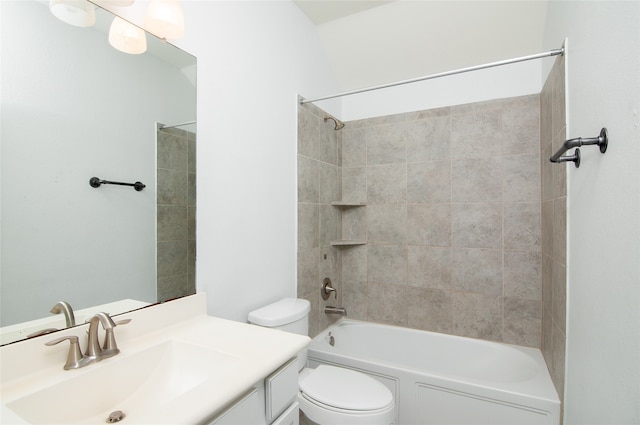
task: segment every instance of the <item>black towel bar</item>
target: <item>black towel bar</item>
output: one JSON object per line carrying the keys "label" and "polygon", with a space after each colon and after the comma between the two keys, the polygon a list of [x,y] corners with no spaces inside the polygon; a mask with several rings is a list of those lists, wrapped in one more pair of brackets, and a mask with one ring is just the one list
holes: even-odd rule
{"label": "black towel bar", "polygon": [[100,187],[103,184],[111,184],[125,186],[132,186],[137,191],[141,191],[147,186],[142,183],[138,181],[134,183],[127,183],[102,180],[97,177],[92,177],[89,181],[90,186],[96,188]]}

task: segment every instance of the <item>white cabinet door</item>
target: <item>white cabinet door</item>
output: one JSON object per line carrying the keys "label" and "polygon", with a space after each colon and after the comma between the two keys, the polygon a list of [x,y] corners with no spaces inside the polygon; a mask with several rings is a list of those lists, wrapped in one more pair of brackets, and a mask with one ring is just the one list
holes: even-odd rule
{"label": "white cabinet door", "polygon": [[293,358],[265,379],[266,405],[266,418],[267,422],[271,422],[290,406],[295,401],[298,390],[298,379],[297,358]]}

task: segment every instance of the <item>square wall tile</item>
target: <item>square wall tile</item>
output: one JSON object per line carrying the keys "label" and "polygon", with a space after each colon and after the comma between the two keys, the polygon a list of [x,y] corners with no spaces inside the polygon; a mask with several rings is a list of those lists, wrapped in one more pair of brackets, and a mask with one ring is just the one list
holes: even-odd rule
{"label": "square wall tile", "polygon": [[188,235],[188,225],[187,206],[157,205],[157,241],[186,240]]}
{"label": "square wall tile", "polygon": [[365,279],[364,281],[345,281],[343,284],[343,305],[347,310],[348,317],[358,320],[367,320],[367,283]]}
{"label": "square wall tile", "polygon": [[338,165],[338,145],[341,136],[339,132],[334,129],[333,121],[324,122],[323,118],[318,117],[320,130],[317,150],[318,154],[316,159],[334,165]]}
{"label": "square wall tile", "polygon": [[319,232],[320,220],[320,215],[319,204],[314,204],[298,203],[298,250],[306,250],[319,247],[320,243],[320,236]]}
{"label": "square wall tile", "polygon": [[567,234],[566,217],[567,213],[566,206],[566,197],[554,199],[553,204],[552,229],[553,227],[552,240],[552,251],[554,260],[562,264],[566,264],[566,248]]}
{"label": "square wall tile", "polygon": [[504,247],[508,249],[539,250],[541,246],[541,210],[540,203],[504,203]]}
{"label": "square wall tile", "polygon": [[541,301],[518,298],[505,297],[504,302],[504,319],[503,342],[532,347],[540,347],[541,341],[541,316],[542,312],[541,307]]}
{"label": "square wall tile", "polygon": [[297,254],[297,292],[299,297],[305,298],[318,290],[320,281],[319,272],[320,248],[314,248],[307,250],[300,250]]}
{"label": "square wall tile", "polygon": [[406,153],[406,126],[404,122],[397,122],[373,127],[374,131],[367,131],[366,139],[367,141],[367,165],[377,165],[399,163],[405,163],[407,158]]}
{"label": "square wall tile", "polygon": [[407,205],[407,242],[412,245],[451,246],[451,204],[445,203],[443,204],[411,204]]}
{"label": "square wall tile", "polygon": [[353,246],[352,248],[343,250],[342,255],[342,277],[345,282],[367,282],[367,259],[368,251],[366,245]]}
{"label": "square wall tile", "polygon": [[409,327],[426,330],[434,332],[448,333],[452,333],[453,318],[452,299],[451,292],[443,290],[419,288],[410,288],[406,289],[407,324]]}
{"label": "square wall tile", "polygon": [[529,154],[535,154],[539,152],[540,144],[540,95],[529,95],[510,99],[504,102],[503,107],[502,119],[503,123],[503,153],[506,155]]}
{"label": "square wall tile", "polygon": [[502,202],[503,182],[502,157],[488,157],[486,158],[462,159],[453,161],[451,174],[452,190],[452,194],[451,198],[452,202]]}
{"label": "square wall tile", "polygon": [[367,319],[371,321],[385,323],[402,326],[406,326],[408,318],[406,304],[407,294],[406,296],[407,287],[398,285],[378,284],[374,284],[370,283],[368,287],[367,306]]}
{"label": "square wall tile", "polygon": [[157,242],[157,254],[158,258],[157,263],[157,272],[158,278],[180,275],[186,275],[188,270],[187,265],[188,257],[188,242],[185,240],[176,240],[172,241]]}
{"label": "square wall tile", "polygon": [[367,201],[369,204],[390,203],[397,203],[406,202],[406,190],[407,186],[406,179],[406,164],[393,164],[389,165],[367,166]]}
{"label": "square wall tile", "polygon": [[331,242],[339,239],[338,222],[339,211],[334,206],[323,204],[319,204],[319,242],[320,246],[329,246]]}
{"label": "square wall tile", "polygon": [[351,124],[342,130],[342,167],[362,167],[367,165],[366,127],[352,128]]}
{"label": "square wall tile", "polygon": [[315,203],[319,202],[319,161],[304,156],[298,155],[297,162],[298,188],[298,202]]}
{"label": "square wall tile", "polygon": [[320,121],[317,116],[312,113],[312,106],[306,105],[298,106],[298,143],[297,150],[299,155],[303,155],[315,159],[319,159],[320,133]]}
{"label": "square wall tile", "polygon": [[413,245],[409,245],[407,254],[408,262],[408,285],[415,287],[451,290],[452,261],[451,248],[447,247],[419,246]]}
{"label": "square wall tile", "polygon": [[503,188],[504,186],[503,200],[506,202],[540,202],[541,198],[540,163],[540,158],[537,152],[533,154],[517,155],[504,157],[503,168],[504,181]]}
{"label": "square wall tile", "polygon": [[542,300],[542,255],[540,251],[520,251],[504,250],[504,294],[508,297],[538,300]]}
{"label": "square wall tile", "polygon": [[453,292],[453,334],[467,337],[484,339],[492,341],[501,341],[503,320],[502,314],[503,308],[503,301],[502,297],[489,295],[463,292]]}
{"label": "square wall tile", "polygon": [[407,283],[407,253],[406,246],[402,245],[377,245],[369,244],[367,258],[368,282],[370,283],[402,285]]}
{"label": "square wall tile", "polygon": [[157,172],[157,203],[160,205],[187,205],[188,195],[188,179],[187,174],[188,173],[165,169],[158,169]]}
{"label": "square wall tile", "polygon": [[453,262],[452,285],[453,289],[457,291],[470,292],[489,295],[499,296],[503,294],[503,279],[502,250],[497,250],[470,248],[453,248]]}
{"label": "square wall tile", "polygon": [[452,115],[451,120],[451,156],[454,158],[463,158],[496,157],[502,155],[502,142],[503,138],[502,123],[502,110],[498,107],[500,103],[495,103],[495,109],[488,109],[466,114],[458,115]]}
{"label": "square wall tile", "polygon": [[439,161],[431,161],[407,164],[407,203],[446,203],[451,202],[451,160],[441,160]]}
{"label": "square wall tile", "polygon": [[452,204],[452,221],[453,247],[460,247],[487,248],[493,248],[497,249],[502,248],[502,203],[475,203],[471,204]]}
{"label": "square wall tile", "polygon": [[347,240],[367,240],[367,208],[356,207],[352,208],[342,208],[340,214],[341,229],[342,239]]}
{"label": "square wall tile", "polygon": [[157,164],[158,168],[169,169],[176,171],[188,172],[188,141],[186,134],[183,136],[166,132],[162,130],[158,132],[157,143]]}
{"label": "square wall tile", "polygon": [[420,162],[424,161],[448,159],[451,157],[450,148],[450,140],[451,136],[450,127],[450,118],[446,110],[447,115],[426,117],[415,121],[408,121],[406,126],[407,142],[407,162]]}
{"label": "square wall tile", "polygon": [[339,167],[327,163],[319,162],[318,173],[319,179],[318,188],[319,202],[323,204],[329,204],[334,201],[340,200],[342,198],[341,193],[341,183],[339,180]]}
{"label": "square wall tile", "polygon": [[407,206],[404,204],[375,204],[367,206],[367,241],[371,243],[379,243],[402,244],[406,243],[407,233]]}
{"label": "square wall tile", "polygon": [[367,202],[367,167],[354,167],[352,168],[342,168],[342,200],[350,202]]}

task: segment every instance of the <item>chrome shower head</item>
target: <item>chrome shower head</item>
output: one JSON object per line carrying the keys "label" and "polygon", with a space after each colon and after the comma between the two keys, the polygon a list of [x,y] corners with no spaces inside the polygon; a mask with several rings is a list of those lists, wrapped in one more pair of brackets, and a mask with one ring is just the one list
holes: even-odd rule
{"label": "chrome shower head", "polygon": [[332,120],[335,124],[334,130],[341,130],[346,125],[343,122],[331,116],[327,116],[324,118],[324,122],[327,122],[327,120]]}

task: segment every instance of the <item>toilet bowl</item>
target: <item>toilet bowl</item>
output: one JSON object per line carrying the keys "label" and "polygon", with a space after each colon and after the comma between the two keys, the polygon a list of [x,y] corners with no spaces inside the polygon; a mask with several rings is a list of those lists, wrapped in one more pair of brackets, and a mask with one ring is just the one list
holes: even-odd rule
{"label": "toilet bowl", "polygon": [[[321,365],[314,369],[306,367],[307,352],[306,348],[298,354],[299,385],[298,400],[300,408],[307,418],[320,425],[388,425],[394,422],[396,409],[393,394],[384,384],[365,374],[352,370],[335,366]],[[286,298],[249,313],[249,322],[256,325],[273,328],[304,335],[308,335],[308,318],[310,307],[309,300]]]}

